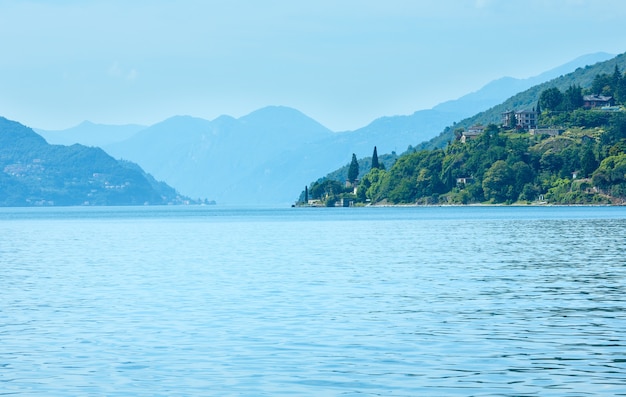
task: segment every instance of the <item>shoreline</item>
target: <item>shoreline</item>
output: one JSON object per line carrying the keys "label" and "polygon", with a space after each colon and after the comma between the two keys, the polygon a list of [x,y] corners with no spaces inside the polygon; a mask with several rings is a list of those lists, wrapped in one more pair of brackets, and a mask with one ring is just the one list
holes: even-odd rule
{"label": "shoreline", "polygon": [[476,203],[470,204],[391,204],[387,203],[358,205],[348,207],[334,206],[329,207],[321,205],[302,205],[294,204],[290,206],[293,208],[380,208],[425,207],[503,207],[507,208],[512,207],[530,207],[534,208],[541,207],[626,207],[626,202],[619,204],[554,204],[542,202],[543,203],[531,203],[525,204],[521,203],[505,204],[500,203],[498,204]]}
{"label": "shoreline", "polygon": [[544,203],[532,204],[534,203],[526,204],[491,204],[478,203],[474,204],[370,204],[361,207],[378,207],[382,208],[387,207],[507,207],[560,207],[621,207],[626,206],[626,203],[620,204],[556,204]]}

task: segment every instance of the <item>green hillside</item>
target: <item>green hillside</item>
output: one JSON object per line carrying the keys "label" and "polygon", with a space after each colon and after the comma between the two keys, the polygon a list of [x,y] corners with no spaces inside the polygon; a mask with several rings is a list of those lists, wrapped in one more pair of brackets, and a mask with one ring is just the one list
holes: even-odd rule
{"label": "green hillside", "polygon": [[177,194],[174,189],[144,173],[136,164],[116,160],[98,148],[75,145],[70,146],[50,145],[31,129],[20,124],[0,117],[0,206],[98,205],[180,204],[189,200]]}
{"label": "green hillside", "polygon": [[[539,203],[560,204],[623,204],[626,198],[626,75],[621,71],[626,69],[624,54],[613,60],[577,71],[521,93],[502,104],[455,125],[424,148],[415,148],[400,156],[391,167],[371,169],[361,177],[355,195],[354,188],[342,188],[341,182],[328,178],[311,185],[309,198],[329,205],[348,200],[355,204],[378,203],[405,204]],[[513,110],[508,119],[503,120],[503,112]],[[529,112],[518,112],[528,108]]]}
{"label": "green hillside", "polygon": [[612,74],[616,66],[622,71],[626,70],[626,52],[606,61],[587,66],[583,68],[579,68],[573,72],[535,86],[518,94],[513,96],[501,104],[468,118],[462,120],[452,126],[447,127],[441,134],[429,141],[418,144],[415,149],[425,149],[444,148],[454,137],[454,130],[460,128],[468,128],[473,125],[478,124],[487,125],[492,123],[497,124],[501,124],[502,113],[508,110],[516,110],[531,109],[536,107],[540,96],[543,91],[555,87],[564,92],[569,86],[578,85],[586,89],[590,89],[594,80],[597,75]]}

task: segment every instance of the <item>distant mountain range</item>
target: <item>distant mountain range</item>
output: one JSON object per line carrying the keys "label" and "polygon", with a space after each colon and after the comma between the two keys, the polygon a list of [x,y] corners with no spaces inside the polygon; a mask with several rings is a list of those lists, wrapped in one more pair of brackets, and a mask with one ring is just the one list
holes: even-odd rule
{"label": "distant mountain range", "polygon": [[307,166],[307,160],[313,160],[306,154],[306,146],[314,148],[322,141],[328,140],[333,134],[330,130],[296,110],[283,107],[267,107],[238,119],[222,116],[212,121],[186,116],[176,116],[147,128],[126,141],[106,146],[106,151],[119,158],[131,159],[150,171],[157,179],[164,180],[193,197],[209,197],[221,203],[261,203],[276,202],[292,184],[284,186],[285,181],[294,175],[312,175],[323,170],[319,162],[313,161]]}
{"label": "distant mountain range", "polygon": [[147,126],[131,124],[127,125],[110,125],[96,124],[89,121],[85,121],[74,127],[63,130],[43,130],[35,128],[34,131],[43,136],[50,144],[69,145],[77,143],[87,146],[92,146],[103,147],[114,143],[123,141],[130,138],[138,132],[148,127]]}
{"label": "distant mountain range", "polygon": [[212,121],[186,116],[176,116],[151,126],[113,126],[97,125],[87,122],[68,130],[56,131],[36,130],[50,142],[67,144],[78,142],[83,144],[102,147],[114,157],[130,160],[137,163],[157,179],[165,181],[187,196],[214,199],[219,203],[238,204],[281,204],[294,202],[294,192],[298,192],[312,180],[349,163],[353,152],[359,157],[369,156],[376,145],[380,154],[406,150],[409,145],[415,145],[433,138],[449,125],[496,105],[518,92],[584,66],[611,58],[610,54],[598,53],[579,58],[565,65],[529,79],[503,78],[488,84],[480,90],[457,99],[405,116],[382,117],[355,131],[333,132],[295,109],[274,106],[261,109],[237,119],[224,115]]}
{"label": "distant mountain range", "polygon": [[71,146],[51,145],[31,129],[17,122],[0,117],[0,188],[0,206],[118,205],[177,204],[185,203],[188,199],[179,195],[174,189],[162,182],[158,182],[134,163],[116,160],[99,148],[88,147],[77,144]]}

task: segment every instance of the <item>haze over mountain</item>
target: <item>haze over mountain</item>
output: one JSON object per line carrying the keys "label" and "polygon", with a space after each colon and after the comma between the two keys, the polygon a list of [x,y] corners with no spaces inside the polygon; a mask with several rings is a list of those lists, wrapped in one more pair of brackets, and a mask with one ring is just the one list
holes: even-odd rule
{"label": "haze over mountain", "polygon": [[416,149],[444,148],[450,140],[454,138],[454,128],[467,128],[476,124],[487,125],[491,123],[497,124],[501,122],[502,113],[509,110],[518,110],[531,109],[535,107],[542,91],[551,88],[557,88],[563,92],[573,85],[579,85],[584,88],[590,87],[597,74],[613,74],[616,66],[619,70],[626,70],[626,52],[605,61],[579,68],[570,73],[561,75],[556,78],[533,86],[510,97],[504,101],[488,109],[456,122],[456,124],[445,129],[441,133],[430,140],[421,143]]}
{"label": "haze over mountain", "polygon": [[31,129],[17,122],[0,117],[0,187],[0,206],[105,205],[181,204],[189,200],[179,195],[174,189],[164,183],[155,180],[134,163],[116,160],[99,148],[87,147],[77,144],[71,146],[51,145]]}
{"label": "haze over mountain", "polygon": [[[333,132],[296,110],[284,107],[266,107],[238,119],[227,116],[222,116],[212,121],[186,116],[176,116],[143,130],[129,140],[104,147],[108,152],[119,158],[131,159],[147,169],[158,179],[168,181],[192,197],[206,197],[228,203],[254,203],[273,202],[278,197],[283,196],[285,192],[271,192],[262,182],[263,176],[275,173],[278,180],[284,179],[284,173],[305,171],[289,164],[290,169],[278,169],[270,163],[275,159],[287,156],[292,150],[302,154],[302,148],[331,137]],[[316,172],[321,168],[314,168],[309,172]],[[266,193],[272,197],[262,196]]]}
{"label": "haze over mountain", "polygon": [[141,130],[146,128],[146,126],[133,124],[123,125],[110,125],[96,124],[89,121],[85,121],[78,125],[64,130],[46,130],[34,128],[34,131],[43,136],[50,144],[69,145],[77,143],[87,146],[97,146],[101,147],[128,139]]}
{"label": "haze over mountain", "polygon": [[479,90],[456,99],[444,102],[430,109],[417,111],[411,115],[403,116],[383,117],[375,120],[369,125],[354,131],[356,135],[352,141],[355,153],[360,156],[370,155],[371,147],[377,145],[380,153],[389,153],[393,151],[403,152],[409,145],[414,145],[430,139],[440,133],[445,127],[503,102],[512,96],[533,86],[571,72],[578,68],[608,60],[616,56],[608,53],[599,52],[579,57],[570,62],[531,78],[523,79],[504,77],[489,83]]}
{"label": "haze over mountain", "polygon": [[[367,158],[359,159],[359,173],[354,173],[353,162],[311,182],[308,186],[308,195],[302,190],[296,206],[309,206],[313,200],[324,206],[344,205],[348,199],[353,205],[384,204],[456,204],[497,203],[592,204],[624,204],[626,197],[625,163],[626,115],[626,52],[606,61],[587,66],[527,89],[486,110],[446,128],[440,135],[409,150],[394,159],[392,164],[386,163],[382,170]],[[529,111],[533,119],[502,117],[512,112]],[[345,181],[359,178],[357,191],[343,185]],[[484,128],[470,129],[479,125]]]}
{"label": "haze over mountain", "polygon": [[[141,130],[126,140],[115,142],[111,140],[141,126],[111,126],[107,133],[107,126],[97,126],[108,143],[101,145],[113,156],[135,161],[159,180],[164,180],[184,194],[192,197],[214,199],[219,203],[260,204],[293,202],[293,193],[312,180],[348,163],[353,152],[359,157],[369,156],[376,145],[380,154],[396,151],[402,152],[410,145],[415,145],[434,137],[451,124],[497,104],[523,89],[586,65],[610,58],[605,52],[580,57],[562,66],[528,79],[503,78],[488,84],[478,91],[438,105],[432,109],[417,111],[411,115],[382,117],[355,131],[333,132],[295,109],[275,106],[263,108],[237,119],[224,115],[212,121],[186,116],[176,116]],[[94,144],[94,124],[84,123],[72,129],[65,138],[63,131],[40,131],[46,139],[68,142],[73,139],[86,144]]]}

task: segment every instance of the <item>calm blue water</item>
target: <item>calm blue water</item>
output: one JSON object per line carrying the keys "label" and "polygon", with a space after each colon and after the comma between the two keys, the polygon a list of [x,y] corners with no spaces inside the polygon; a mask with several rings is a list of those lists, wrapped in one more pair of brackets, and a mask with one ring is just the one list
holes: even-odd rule
{"label": "calm blue water", "polygon": [[507,208],[503,207],[303,209],[248,209],[209,207],[0,209],[0,395],[33,396],[419,396],[609,396],[626,394],[626,208],[584,207]]}

